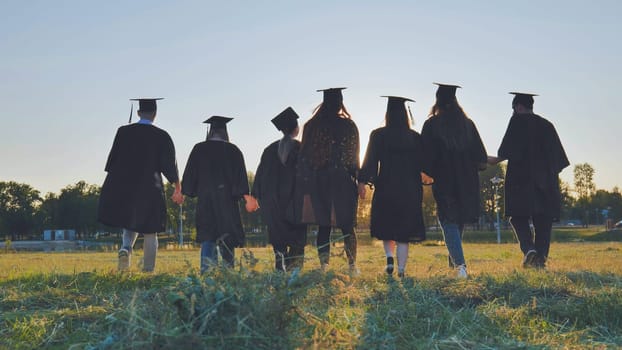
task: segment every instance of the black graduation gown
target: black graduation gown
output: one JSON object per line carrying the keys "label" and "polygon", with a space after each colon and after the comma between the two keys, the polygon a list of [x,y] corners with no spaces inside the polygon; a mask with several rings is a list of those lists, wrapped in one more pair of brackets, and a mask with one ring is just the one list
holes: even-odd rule
{"label": "black graduation gown", "polygon": [[[320,134],[316,145],[303,146],[300,152],[297,169],[294,208],[293,212],[297,222],[337,227],[347,229],[356,226],[356,214],[358,203],[357,179],[359,167],[359,136],[357,127],[352,120],[335,117],[328,121],[312,119],[305,124],[302,143],[305,144],[305,138],[314,133]],[[317,155],[317,147],[326,147],[328,155],[326,161],[320,166],[314,164],[314,159]]]}
{"label": "black graduation gown", "polygon": [[530,216],[537,214],[548,216],[558,221],[561,208],[561,198],[558,175],[569,163],[558,135],[553,125],[547,120],[535,114],[514,114],[511,118],[507,129],[498,152],[500,158],[508,159],[505,184],[505,216]]}
{"label": "black graduation gown", "polygon": [[142,233],[156,233],[165,231],[166,221],[166,204],[162,178],[162,174],[172,183],[176,183],[179,179],[174,146],[169,134],[156,126],[137,123],[120,127],[117,132],[105,168],[108,173],[101,190],[98,208],[98,220],[105,225],[123,228]]}
{"label": "black graduation gown", "polygon": [[437,215],[441,221],[462,224],[478,222],[480,210],[480,191],[478,170],[485,166],[487,159],[487,154],[475,124],[467,118],[466,129],[470,136],[470,143],[462,150],[451,150],[444,143],[440,137],[442,115],[428,118],[423,126],[421,134],[424,146],[424,172],[434,178],[433,193],[437,206]]}
{"label": "black graduation gown", "polygon": [[195,145],[191,152],[183,174],[182,183],[182,193],[191,197],[198,197],[196,215],[197,242],[221,239],[230,247],[244,247],[245,237],[240,216],[238,202],[244,195],[249,193],[248,180],[242,153],[234,144],[222,141],[212,141],[208,140]]}
{"label": "black graduation gown", "polygon": [[421,174],[423,162],[423,147],[421,136],[416,132],[410,129],[384,127],[374,130],[371,134],[362,168],[359,174],[359,182],[374,184],[375,189],[372,200],[370,236],[383,240],[394,240],[400,242],[416,242],[425,240],[425,229],[422,213],[422,193]]}
{"label": "black graduation gown", "polygon": [[268,238],[270,243],[274,245],[295,245],[304,246],[306,242],[306,225],[293,223],[287,220],[293,216],[285,213],[292,208],[291,203],[293,199],[297,159],[300,147],[300,141],[292,140],[293,144],[284,165],[278,155],[279,141],[274,142],[264,150],[255,177],[251,194],[259,200],[260,206],[259,211],[268,228]]}

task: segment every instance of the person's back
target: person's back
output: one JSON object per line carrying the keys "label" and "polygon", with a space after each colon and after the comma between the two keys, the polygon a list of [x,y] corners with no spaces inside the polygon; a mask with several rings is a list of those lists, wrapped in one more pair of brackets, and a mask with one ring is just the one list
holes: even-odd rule
{"label": "person's back", "polygon": [[174,145],[168,133],[153,125],[157,109],[155,99],[138,99],[140,103],[139,115],[141,119],[137,123],[120,127],[117,132],[105,168],[108,173],[102,187],[98,208],[98,220],[106,225],[123,228],[123,242],[119,254],[119,269],[123,270],[129,268],[133,246],[139,234],[145,234],[145,256],[143,270],[148,271],[154,270],[157,248],[157,232],[164,232],[166,224],[166,207],[162,174],[171,182],[175,184],[173,199],[176,203],[183,203],[177,168]]}
{"label": "person's back", "polygon": [[[540,116],[533,113],[534,94],[511,92],[515,96],[512,102],[513,113],[498,151],[498,158],[491,157],[491,164],[507,159],[508,163],[505,182],[505,215],[509,217],[523,253],[523,267],[545,267],[549,252],[552,222],[559,220],[561,204],[558,175],[569,163],[558,135],[552,123]],[[531,225],[533,225],[535,234],[532,234]]]}

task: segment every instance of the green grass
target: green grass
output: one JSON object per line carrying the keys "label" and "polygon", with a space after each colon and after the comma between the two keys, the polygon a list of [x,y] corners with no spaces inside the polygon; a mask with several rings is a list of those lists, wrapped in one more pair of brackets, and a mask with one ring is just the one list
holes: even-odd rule
{"label": "green grass", "polygon": [[359,245],[360,277],[349,277],[341,246],[332,249],[331,269],[326,273],[318,271],[317,255],[312,247],[307,247],[307,260],[300,274],[273,274],[271,248],[255,248],[235,251],[241,262],[234,270],[216,269],[203,276],[197,275],[199,251],[159,251],[155,275],[140,273],[138,267],[142,251],[136,254],[133,271],[117,274],[115,253],[18,253],[0,254],[0,348],[15,349],[48,348],[54,349],[183,348],[316,349],[334,348],[353,349],[502,349],[589,348],[602,349],[622,347],[622,268],[620,262],[621,242],[577,242],[552,244],[548,270],[528,270],[520,267],[521,257],[517,244],[494,244],[466,243],[464,247],[470,274],[469,280],[455,280],[453,271],[448,269],[446,248],[431,240],[424,245],[411,245],[406,279],[390,279],[383,273],[384,255],[379,242]]}

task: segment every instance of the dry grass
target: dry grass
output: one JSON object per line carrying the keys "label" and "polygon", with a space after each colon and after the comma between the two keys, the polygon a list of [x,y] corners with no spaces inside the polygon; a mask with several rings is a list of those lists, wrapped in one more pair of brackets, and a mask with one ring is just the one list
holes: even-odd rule
{"label": "dry grass", "polygon": [[235,252],[242,262],[233,270],[216,269],[204,276],[198,276],[199,251],[160,251],[155,274],[142,274],[137,267],[141,252],[136,255],[134,270],[128,273],[116,273],[115,253],[36,253],[0,254],[0,348],[115,349],[120,348],[238,348],[281,349],[297,348],[392,349],[415,348],[465,349],[478,348],[619,348],[622,344],[622,270],[620,263],[621,243],[557,243],[552,245],[549,266],[545,272],[520,268],[521,255],[516,244],[465,244],[464,249],[471,278],[465,281],[454,280],[454,271],[448,270],[446,248],[429,242],[425,245],[412,245],[405,280],[389,279],[383,274],[384,256],[381,245],[376,244],[359,246],[360,277],[350,277],[339,246],[333,249],[331,268],[327,273],[318,272],[317,255],[312,247],[307,247],[307,259],[303,272],[291,274],[272,273],[271,248],[256,248]]}

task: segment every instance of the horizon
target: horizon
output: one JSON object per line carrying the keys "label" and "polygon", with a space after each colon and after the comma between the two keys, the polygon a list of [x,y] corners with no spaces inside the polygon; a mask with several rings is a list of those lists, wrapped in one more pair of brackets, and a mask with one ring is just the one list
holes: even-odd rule
{"label": "horizon", "polygon": [[212,114],[236,117],[229,125],[230,140],[242,150],[248,171],[255,172],[263,149],[281,136],[269,120],[289,105],[298,112],[302,126],[322,99],[318,89],[345,85],[344,102],[360,132],[362,160],[371,130],[382,126],[386,102],[380,95],[395,95],[413,98],[414,130],[419,132],[434,100],[435,82],[459,84],[458,101],[477,126],[488,154],[495,155],[512,112],[510,90],[537,93],[533,111],[554,123],[571,163],[559,176],[573,188],[573,167],[587,162],[595,169],[595,187],[609,191],[621,184],[622,164],[615,162],[614,151],[618,149],[616,131],[622,129],[615,105],[618,81],[622,81],[622,44],[618,44],[622,25],[617,19],[622,3],[604,0],[593,5],[578,1],[559,1],[499,4],[493,1],[417,3],[399,1],[383,4],[365,1],[323,2],[311,4],[183,1],[172,4],[161,0],[126,3],[116,0],[101,5],[76,1],[0,3],[0,27],[6,38],[0,45],[1,102],[0,158],[5,164],[0,170],[0,180],[27,183],[45,195],[81,181],[101,185],[105,177],[104,166],[117,128],[127,122],[131,97],[162,96],[155,124],[168,132],[175,143],[180,176],[193,145],[205,139],[206,129],[201,122]]}

